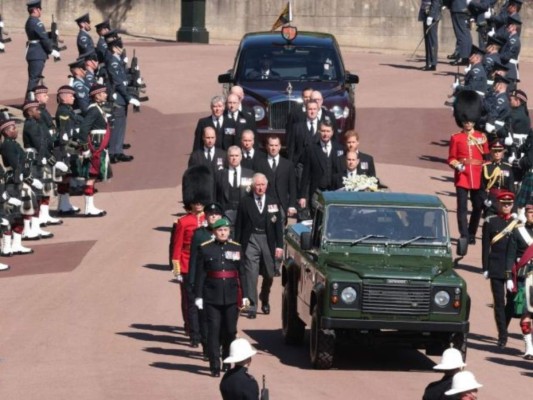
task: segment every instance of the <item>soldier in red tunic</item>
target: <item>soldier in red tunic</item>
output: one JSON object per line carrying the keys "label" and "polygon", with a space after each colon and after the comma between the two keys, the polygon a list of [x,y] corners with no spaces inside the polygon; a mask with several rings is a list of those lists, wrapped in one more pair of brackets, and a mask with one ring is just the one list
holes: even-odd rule
{"label": "soldier in red tunic", "polygon": [[[457,219],[460,236],[470,244],[475,244],[475,237],[481,217],[484,196],[481,187],[481,177],[484,158],[490,152],[485,134],[474,129],[475,123],[480,119],[482,106],[480,97],[475,91],[462,91],[457,97],[454,109],[454,115],[457,124],[463,130],[452,135],[450,141],[448,161],[449,166],[455,170],[454,180],[457,194]],[[467,216],[467,205],[468,195],[472,204],[472,211],[469,222]]]}
{"label": "soldier in red tunic", "polygon": [[183,191],[182,198],[187,214],[176,221],[173,226],[170,247],[170,256],[173,272],[176,279],[180,283],[181,303],[181,308],[186,334],[189,335],[190,319],[190,315],[194,307],[194,295],[190,291],[187,284],[188,280],[190,253],[192,239],[196,229],[204,224],[205,218],[203,211],[204,205],[211,202],[212,191],[205,188],[211,188],[209,182],[212,178],[211,173],[207,167],[203,166],[196,166],[190,168],[184,172],[182,186]]}

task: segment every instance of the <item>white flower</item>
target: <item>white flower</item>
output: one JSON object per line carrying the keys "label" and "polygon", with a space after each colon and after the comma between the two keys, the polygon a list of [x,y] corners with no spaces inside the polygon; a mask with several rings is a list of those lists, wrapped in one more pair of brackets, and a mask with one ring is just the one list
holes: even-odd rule
{"label": "white flower", "polygon": [[375,177],[369,177],[365,175],[357,175],[351,178],[343,177],[343,184],[346,191],[366,191],[364,190],[373,191],[378,191],[378,179]]}

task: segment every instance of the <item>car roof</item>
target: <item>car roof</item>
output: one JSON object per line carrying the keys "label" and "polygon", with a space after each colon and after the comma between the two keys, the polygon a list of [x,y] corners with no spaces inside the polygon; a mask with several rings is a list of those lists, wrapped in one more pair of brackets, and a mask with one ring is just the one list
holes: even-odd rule
{"label": "car roof", "polygon": [[[241,47],[249,47],[268,44],[269,45],[275,44],[280,45],[288,44],[289,42],[282,37],[280,32],[263,31],[261,32],[253,32],[245,34],[241,41]],[[329,47],[336,41],[333,35],[326,33],[299,31],[297,37],[290,43],[296,46],[317,45]]]}
{"label": "car roof", "polygon": [[331,204],[362,205],[372,205],[385,206],[389,205],[402,206],[444,207],[444,205],[438,197],[433,195],[403,193],[381,192],[365,192],[328,191],[320,193],[319,202],[326,205]]}

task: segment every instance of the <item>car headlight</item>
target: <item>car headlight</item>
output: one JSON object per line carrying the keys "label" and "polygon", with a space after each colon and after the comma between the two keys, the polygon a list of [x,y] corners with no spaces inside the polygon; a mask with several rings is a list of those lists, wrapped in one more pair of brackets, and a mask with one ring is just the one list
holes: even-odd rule
{"label": "car headlight", "polygon": [[357,297],[357,292],[353,287],[349,286],[349,287],[344,288],[341,293],[341,298],[344,303],[349,305],[354,303],[356,301]]}
{"label": "car headlight", "polygon": [[336,105],[332,107],[330,111],[333,113],[336,119],[345,118],[347,118],[349,115],[349,108],[347,107],[342,108],[341,106]]}
{"label": "car headlight", "polygon": [[256,105],[257,106],[253,106],[255,116],[255,120],[258,121],[260,121],[265,118],[265,110],[262,106]]}
{"label": "car headlight", "polygon": [[445,308],[450,302],[450,296],[448,292],[444,290],[440,290],[442,291],[437,292],[434,297],[434,302],[437,306]]}

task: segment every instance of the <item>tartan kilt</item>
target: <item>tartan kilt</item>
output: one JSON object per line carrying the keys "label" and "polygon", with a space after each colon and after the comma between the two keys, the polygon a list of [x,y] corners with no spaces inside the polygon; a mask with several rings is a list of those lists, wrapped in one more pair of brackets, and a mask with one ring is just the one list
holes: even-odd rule
{"label": "tartan kilt", "polygon": [[524,207],[528,204],[533,204],[533,172],[527,172],[522,181],[521,185],[517,195],[515,201],[516,206],[520,208]]}

